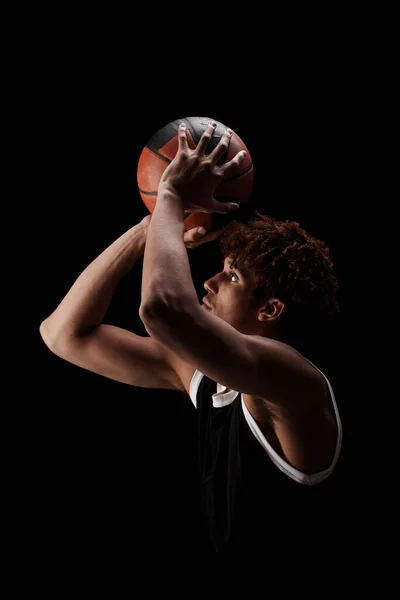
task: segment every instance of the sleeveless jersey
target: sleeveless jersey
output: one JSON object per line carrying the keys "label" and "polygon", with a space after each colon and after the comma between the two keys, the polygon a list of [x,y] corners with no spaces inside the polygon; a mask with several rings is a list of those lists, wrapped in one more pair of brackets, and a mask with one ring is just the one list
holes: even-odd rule
{"label": "sleeveless jersey", "polygon": [[204,517],[215,550],[220,556],[233,552],[248,555],[250,547],[258,552],[287,543],[301,551],[304,536],[310,539],[323,531],[335,506],[335,479],[332,474],[340,453],[342,438],[342,426],[332,387],[324,374],[337,422],[337,440],[335,453],[330,467],[324,471],[311,475],[305,475],[290,465],[274,451],[246,407],[241,393],[233,390],[226,392],[226,388],[196,370],[193,375],[190,386],[190,397],[198,412],[198,450]]}

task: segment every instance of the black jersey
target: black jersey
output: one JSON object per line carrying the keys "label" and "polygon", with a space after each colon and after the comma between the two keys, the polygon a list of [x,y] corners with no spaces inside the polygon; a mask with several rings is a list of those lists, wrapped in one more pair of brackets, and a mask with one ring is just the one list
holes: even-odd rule
{"label": "black jersey", "polygon": [[336,464],[340,452],[342,436],[341,423],[336,402],[329,382],[325,377],[336,417],[338,434],[335,454],[330,468],[314,475],[306,475],[295,469],[280,457],[269,444],[249,412],[240,393],[232,390],[225,392],[226,388],[196,370],[190,385],[190,396],[198,411],[198,449],[204,516],[216,552],[221,555],[231,552],[248,554],[249,547],[257,546],[257,552],[276,546],[276,539],[287,540],[293,549],[293,541],[303,543],[304,535],[308,538],[324,528],[330,511],[334,509],[335,495],[333,491],[334,478],[331,474]]}

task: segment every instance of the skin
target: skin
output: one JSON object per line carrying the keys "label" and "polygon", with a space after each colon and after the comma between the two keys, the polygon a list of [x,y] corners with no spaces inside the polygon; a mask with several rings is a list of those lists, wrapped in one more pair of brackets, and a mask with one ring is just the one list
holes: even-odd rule
{"label": "skin", "polygon": [[165,171],[160,183],[157,202],[148,233],[144,258],[142,285],[142,302],[139,313],[150,335],[169,348],[190,365],[194,365],[212,379],[241,392],[248,408],[269,441],[288,462],[304,473],[313,473],[327,468],[332,460],[337,434],[337,430],[324,378],[293,348],[279,341],[276,333],[279,320],[284,310],[284,303],[275,297],[257,305],[251,297],[255,284],[250,275],[246,280],[237,270],[235,278],[227,260],[223,270],[205,283],[206,295],[204,303],[210,303],[210,308],[199,304],[191,276],[189,263],[182,239],[184,235],[184,213],[188,210],[203,212],[229,212],[234,209],[234,204],[218,202],[213,195],[216,186],[241,159],[241,153],[222,167],[217,166],[218,159],[227,148],[231,132],[227,130],[216,149],[208,156],[204,152],[213,130],[211,123],[194,151],[188,148],[184,128],[179,129],[179,152]]}
{"label": "skin", "polygon": [[211,313],[221,318],[241,332],[250,335],[257,335],[274,339],[279,339],[275,333],[276,325],[284,310],[284,303],[277,298],[273,298],[263,302],[256,302],[253,296],[253,290],[257,287],[251,272],[245,275],[235,267],[233,257],[227,257],[224,261],[223,270],[205,282],[204,287],[207,292],[206,305],[211,305]]}
{"label": "skin", "polygon": [[222,177],[229,174],[229,164],[218,168],[214,165],[228,145],[228,135],[213,156],[204,157],[202,152],[179,152],[164,173],[170,172],[160,187],[154,214],[146,218],[148,226],[144,240],[143,224],[130,229],[93,261],[81,275],[52,315],[41,324],[40,332],[47,345],[57,354],[83,367],[127,383],[142,381],[148,386],[148,373],[145,368],[142,380],[132,365],[132,355],[150,354],[149,344],[140,344],[139,336],[102,323],[116,285],[133,266],[145,247],[142,283],[142,303],[139,313],[146,328],[157,345],[152,343],[153,356],[162,363],[160,344],[174,352],[190,368],[194,365],[212,379],[241,392],[248,408],[271,444],[276,437],[277,450],[289,463],[305,473],[312,473],[329,466],[334,451],[337,432],[323,378],[293,349],[280,342],[275,334],[284,305],[276,298],[260,305],[254,304],[251,293],[255,283],[251,278],[234,277],[228,265],[204,284],[213,309],[201,308],[194,288],[186,249],[216,239],[221,232],[213,231],[200,238],[198,230],[184,231],[184,212],[188,210],[204,212],[229,212],[232,207],[213,198],[213,190]]}

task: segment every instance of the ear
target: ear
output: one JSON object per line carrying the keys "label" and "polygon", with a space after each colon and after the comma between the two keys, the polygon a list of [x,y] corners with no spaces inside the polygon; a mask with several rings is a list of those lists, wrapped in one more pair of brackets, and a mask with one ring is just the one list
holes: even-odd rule
{"label": "ear", "polygon": [[271,324],[279,319],[282,315],[285,309],[285,303],[277,298],[270,298],[264,306],[264,307],[259,310],[258,320],[266,322],[270,322]]}

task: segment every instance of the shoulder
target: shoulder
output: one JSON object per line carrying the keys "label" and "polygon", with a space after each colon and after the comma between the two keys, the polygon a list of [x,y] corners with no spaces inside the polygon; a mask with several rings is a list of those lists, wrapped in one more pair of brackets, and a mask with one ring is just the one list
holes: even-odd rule
{"label": "shoulder", "polygon": [[299,409],[302,413],[305,407],[319,401],[325,392],[326,382],[322,373],[304,357],[301,353],[291,346],[281,341],[254,335],[250,346],[252,362],[255,368],[254,375],[268,382],[265,393],[258,395],[261,399],[269,403],[271,408],[274,406],[282,412],[287,411],[291,415]]}
{"label": "shoulder", "polygon": [[340,425],[335,412],[334,403],[327,380],[321,372],[296,350],[276,342],[275,347],[280,357],[279,361],[284,361],[286,375],[280,374],[281,388],[274,398],[267,395],[245,398],[247,408],[265,435],[271,435],[271,422],[273,427],[273,434],[277,441],[278,453],[287,463],[303,474],[315,474],[330,468],[334,459],[340,436]]}

